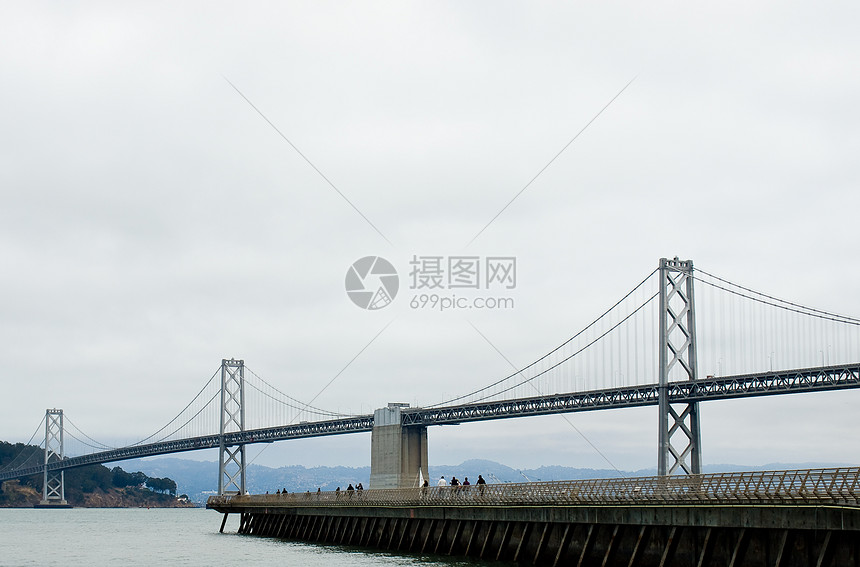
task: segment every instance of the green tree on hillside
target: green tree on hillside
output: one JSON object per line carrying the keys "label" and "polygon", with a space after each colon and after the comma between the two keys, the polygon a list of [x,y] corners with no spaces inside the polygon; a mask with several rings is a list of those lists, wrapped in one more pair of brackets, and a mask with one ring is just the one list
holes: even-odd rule
{"label": "green tree on hillside", "polygon": [[122,488],[132,486],[140,486],[147,482],[148,478],[144,473],[140,472],[129,473],[117,466],[111,470],[113,476],[112,480],[115,487]]}
{"label": "green tree on hillside", "polygon": [[166,478],[149,478],[146,482],[147,487],[156,492],[164,493],[168,493],[174,496],[176,495],[177,485],[172,479],[164,477]]}

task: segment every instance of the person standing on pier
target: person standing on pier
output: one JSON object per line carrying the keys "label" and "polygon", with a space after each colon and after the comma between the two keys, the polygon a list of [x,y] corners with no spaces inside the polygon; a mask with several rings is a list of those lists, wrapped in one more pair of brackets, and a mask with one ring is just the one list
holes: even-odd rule
{"label": "person standing on pier", "polygon": [[439,487],[446,487],[448,484],[443,474],[437,483],[438,488]]}

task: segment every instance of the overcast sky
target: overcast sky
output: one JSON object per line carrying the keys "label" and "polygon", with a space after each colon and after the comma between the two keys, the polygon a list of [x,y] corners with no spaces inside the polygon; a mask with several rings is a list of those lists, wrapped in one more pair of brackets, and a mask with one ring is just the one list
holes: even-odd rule
{"label": "overcast sky", "polygon": [[[710,272],[793,301],[851,315],[860,314],[857,212],[860,208],[860,39],[857,2],[698,3],[324,2],[223,3],[0,2],[0,245],[1,439],[26,442],[49,406],[63,408],[76,425],[97,439],[134,441],[158,429],[190,400],[226,357],[242,358],[257,374],[299,399],[310,400],[365,347],[314,404],[345,412],[369,412],[393,400],[426,405],[487,384],[511,370],[478,330],[516,365],[526,365],[580,329],[657,266],[659,257],[686,257]],[[702,410],[704,463],[860,462],[856,417],[860,391],[707,404]],[[523,468],[549,464],[607,468],[607,462],[562,417],[551,416],[430,429],[430,459],[436,465],[483,457]],[[411,257],[464,255],[517,257],[516,308],[464,312],[411,309],[407,274]],[[573,414],[569,418],[615,466],[632,469],[656,466],[656,409]],[[248,453],[263,465],[369,464],[369,434],[285,443]],[[401,274],[399,295],[390,306],[369,312],[354,305],[343,289],[348,267],[360,257],[386,257]],[[587,128],[495,220],[491,221],[587,124]]]}

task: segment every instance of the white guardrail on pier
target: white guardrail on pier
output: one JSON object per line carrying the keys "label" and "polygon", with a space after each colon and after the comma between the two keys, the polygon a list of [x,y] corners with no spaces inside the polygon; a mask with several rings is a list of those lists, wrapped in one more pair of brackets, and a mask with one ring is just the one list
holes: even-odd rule
{"label": "white guardrail on pier", "polygon": [[214,496],[210,497],[207,506],[266,507],[346,506],[355,507],[469,506],[628,505],[708,504],[721,505],[834,505],[860,507],[860,467],[757,472],[724,473],[665,477],[643,477],[482,485],[353,491]]}

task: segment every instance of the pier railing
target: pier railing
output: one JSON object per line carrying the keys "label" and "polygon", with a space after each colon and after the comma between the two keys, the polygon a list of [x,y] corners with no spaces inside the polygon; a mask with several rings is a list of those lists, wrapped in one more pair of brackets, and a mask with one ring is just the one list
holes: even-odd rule
{"label": "pier railing", "polygon": [[229,505],[249,507],[362,506],[404,507],[423,506],[502,506],[535,505],[557,506],[709,504],[720,505],[775,505],[786,504],[835,505],[860,507],[860,467],[757,472],[743,472],[661,477],[641,477],[440,487],[251,495],[211,496],[207,506]]}

